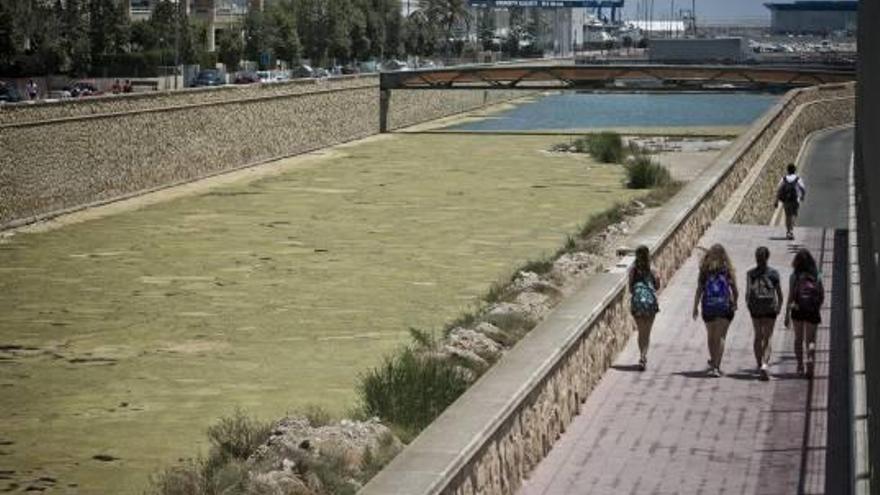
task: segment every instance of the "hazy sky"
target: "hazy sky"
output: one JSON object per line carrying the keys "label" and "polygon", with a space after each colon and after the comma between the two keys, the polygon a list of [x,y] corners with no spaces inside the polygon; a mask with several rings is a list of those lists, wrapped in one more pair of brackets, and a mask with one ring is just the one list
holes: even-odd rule
{"label": "hazy sky", "polygon": [[[763,4],[768,1],[789,3],[794,0],[696,0],[697,18],[710,19],[743,18],[764,18],[769,19],[769,11]],[[669,18],[671,0],[653,0],[654,10],[654,18]],[[628,18],[636,17],[637,4],[644,4],[644,0],[626,0],[625,11]],[[690,9],[692,0],[675,0],[675,10],[682,8]]]}

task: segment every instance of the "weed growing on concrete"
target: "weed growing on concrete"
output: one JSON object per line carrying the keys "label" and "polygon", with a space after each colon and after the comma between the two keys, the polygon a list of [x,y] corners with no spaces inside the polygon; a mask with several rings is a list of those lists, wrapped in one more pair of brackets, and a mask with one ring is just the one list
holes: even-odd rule
{"label": "weed growing on concrete", "polygon": [[247,416],[241,410],[236,409],[231,416],[222,418],[207,430],[207,435],[212,446],[212,455],[224,460],[231,459],[245,460],[251,453],[269,437],[271,430],[271,424],[257,421]]}
{"label": "weed growing on concrete", "polygon": [[208,457],[187,460],[177,466],[168,468],[151,478],[148,494],[155,495],[209,495],[229,493],[248,493],[249,478],[248,469],[245,462],[256,449],[267,440],[271,432],[271,424],[254,420],[237,409],[231,416],[222,418],[208,429],[207,435],[212,445]]}
{"label": "weed growing on concrete", "polygon": [[386,358],[382,364],[363,375],[357,387],[366,413],[403,427],[420,430],[426,426],[450,404],[464,392],[469,384],[469,380],[454,363],[449,360],[427,354],[419,354],[410,348],[405,348],[399,352]]}
{"label": "weed growing on concrete", "polygon": [[644,189],[662,187],[672,182],[672,178],[670,172],[662,165],[653,161],[651,158],[645,155],[638,155],[630,162],[626,164],[627,182],[627,187],[633,189]]}
{"label": "weed growing on concrete", "polygon": [[588,137],[588,149],[593,158],[603,163],[620,163],[623,158],[623,145],[621,137],[618,133],[612,132],[603,132]]}
{"label": "weed growing on concrete", "polygon": [[543,259],[533,260],[529,261],[524,264],[517,273],[520,271],[532,272],[540,275],[545,274],[551,271],[553,267],[553,259],[547,258],[541,258]]}
{"label": "weed growing on concrete", "polygon": [[308,405],[301,409],[298,413],[307,419],[311,427],[320,427],[332,424],[336,418],[332,414],[322,407],[315,405]]}

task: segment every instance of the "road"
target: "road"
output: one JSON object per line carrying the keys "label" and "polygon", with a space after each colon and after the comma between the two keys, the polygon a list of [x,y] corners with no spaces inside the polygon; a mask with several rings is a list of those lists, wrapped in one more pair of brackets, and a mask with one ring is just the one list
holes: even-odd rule
{"label": "road", "polygon": [[808,141],[800,162],[801,174],[807,188],[806,200],[801,207],[797,224],[801,226],[833,228],[847,228],[847,213],[848,203],[847,196],[849,161],[853,148],[853,126],[818,132]]}

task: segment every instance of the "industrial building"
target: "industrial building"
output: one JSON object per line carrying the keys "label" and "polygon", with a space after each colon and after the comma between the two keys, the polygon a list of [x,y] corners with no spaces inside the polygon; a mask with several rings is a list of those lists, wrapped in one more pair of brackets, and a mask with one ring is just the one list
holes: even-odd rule
{"label": "industrial building", "polygon": [[858,2],[853,0],[837,1],[796,1],[792,3],[767,3],[763,4],[771,11],[771,29],[773,33],[806,34],[818,34],[825,35],[837,32],[855,33],[858,7]]}
{"label": "industrial building", "polygon": [[746,40],[738,37],[729,38],[653,38],[648,41],[649,60],[665,63],[705,63],[709,62],[722,63],[740,63],[746,61],[749,52]]}

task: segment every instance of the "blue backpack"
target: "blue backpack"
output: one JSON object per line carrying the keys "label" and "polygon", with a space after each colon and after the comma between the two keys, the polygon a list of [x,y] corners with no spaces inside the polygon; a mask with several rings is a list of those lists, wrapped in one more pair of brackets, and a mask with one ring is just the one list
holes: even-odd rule
{"label": "blue backpack", "polygon": [[632,287],[631,308],[632,314],[636,316],[654,316],[659,310],[655,287],[650,277],[645,277],[635,282]]}
{"label": "blue backpack", "polygon": [[709,275],[704,284],[701,303],[703,316],[707,318],[720,317],[725,317],[730,314],[731,306],[731,289],[727,274],[724,272]]}

